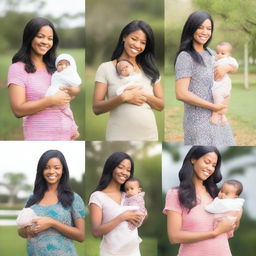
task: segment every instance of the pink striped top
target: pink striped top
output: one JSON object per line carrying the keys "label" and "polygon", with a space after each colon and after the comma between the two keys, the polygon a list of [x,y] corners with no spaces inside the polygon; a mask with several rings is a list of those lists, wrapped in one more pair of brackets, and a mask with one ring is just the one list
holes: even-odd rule
{"label": "pink striped top", "polygon": [[[181,206],[178,197],[178,189],[171,189],[167,192],[166,199],[165,209],[164,207],[163,213],[167,214],[169,210],[171,210],[180,213],[182,217],[182,230],[186,231],[195,232],[211,231],[213,228],[214,215],[209,213],[205,211],[204,206],[208,204],[212,199],[209,195],[209,200],[201,200],[188,214],[186,209]],[[223,233],[215,238],[201,241],[193,243],[183,244],[180,245],[178,256],[232,256],[229,246],[227,234]]]}
{"label": "pink striped top", "polygon": [[[76,128],[75,122],[62,111],[60,107],[56,106],[52,106],[45,109],[35,114],[29,115],[23,118],[23,130],[24,140],[35,140],[39,141],[44,140],[71,140],[71,138],[76,132]],[[51,83],[51,75],[45,70],[38,70],[34,73],[27,73],[24,68],[25,64],[21,62],[13,63],[9,68],[8,75],[8,86],[11,84],[15,84],[23,87],[26,91],[26,101],[35,101],[43,98],[47,90]],[[69,105],[66,107],[70,109]]]}

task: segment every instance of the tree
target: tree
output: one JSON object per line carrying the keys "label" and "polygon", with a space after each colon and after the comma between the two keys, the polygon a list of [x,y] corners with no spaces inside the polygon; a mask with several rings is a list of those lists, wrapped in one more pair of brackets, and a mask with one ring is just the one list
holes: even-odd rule
{"label": "tree", "polygon": [[3,175],[4,181],[2,182],[0,182],[0,186],[1,186],[5,187],[8,191],[9,197],[8,204],[13,205],[14,205],[15,201],[15,199],[19,191],[29,191],[31,190],[31,186],[26,183],[26,175],[23,173],[14,173],[8,172]]}

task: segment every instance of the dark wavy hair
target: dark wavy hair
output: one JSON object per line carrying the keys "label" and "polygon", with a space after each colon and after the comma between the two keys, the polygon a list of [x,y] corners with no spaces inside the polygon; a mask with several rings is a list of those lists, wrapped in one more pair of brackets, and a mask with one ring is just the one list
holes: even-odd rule
{"label": "dark wavy hair", "polygon": [[[207,47],[210,42],[211,41],[214,27],[214,23],[211,16],[206,12],[200,11],[196,11],[189,16],[183,28],[182,34],[181,37],[179,49],[176,55],[174,65],[180,52],[184,51],[188,52],[196,63],[204,65],[203,59],[202,59],[201,55],[197,52],[195,50],[193,46],[193,36],[195,32],[205,20],[209,19],[211,22],[211,27],[212,31],[211,35],[209,39],[203,46],[206,51]],[[210,50],[209,52],[208,50],[209,54],[211,54]]]}
{"label": "dark wavy hair", "polygon": [[[116,152],[109,156],[104,165],[102,175],[98,184],[95,190],[93,191],[101,191],[107,187],[112,179],[112,175],[115,168],[125,159],[126,159],[130,160],[131,164],[131,169],[130,178],[133,177],[134,169],[134,163],[131,157],[127,154],[123,152]],[[122,184],[120,188],[121,191],[124,191],[124,184]]]}
{"label": "dark wavy hair", "polygon": [[216,184],[221,181],[222,177],[220,170],[221,162],[221,156],[217,148],[212,146],[193,146],[189,151],[185,157],[183,164],[179,172],[179,177],[180,183],[178,191],[179,200],[181,205],[186,208],[190,211],[194,207],[197,205],[197,200],[196,195],[195,186],[192,180],[193,175],[194,171],[193,165],[191,161],[193,159],[198,159],[208,153],[212,152],[216,153],[218,158],[214,173],[205,180],[203,184],[206,188],[207,192],[211,195],[212,198],[216,197],[219,191],[219,190]]}
{"label": "dark wavy hair", "polygon": [[123,39],[131,33],[138,30],[142,30],[145,34],[147,39],[145,48],[143,52],[136,56],[136,61],[142,68],[144,73],[151,79],[151,83],[154,84],[157,80],[159,78],[160,74],[155,61],[154,38],[153,32],[152,29],[149,24],[141,20],[134,20],[125,26],[121,32],[115,49],[112,55],[111,60],[118,59],[121,55],[124,49],[124,46]]}
{"label": "dark wavy hair", "polygon": [[60,161],[63,167],[61,179],[60,179],[57,190],[58,195],[58,200],[62,205],[64,207],[68,207],[72,205],[74,199],[74,195],[73,192],[70,187],[69,182],[69,172],[67,164],[64,156],[60,151],[56,150],[47,150],[40,158],[37,167],[37,172],[34,184],[34,187],[33,194],[29,199],[25,207],[29,207],[34,204],[39,203],[42,199],[48,187],[47,188],[47,183],[45,179],[44,178],[43,173],[49,160],[53,158],[58,158]]}
{"label": "dark wavy hair", "polygon": [[53,31],[53,45],[49,51],[43,56],[43,60],[46,66],[48,73],[52,74],[56,69],[55,67],[56,51],[57,46],[59,41],[58,36],[53,24],[47,19],[41,17],[38,17],[31,19],[26,25],[23,32],[22,46],[21,47],[18,51],[13,57],[12,59],[12,63],[21,62],[25,63],[25,69],[27,73],[32,73],[36,72],[36,68],[31,59],[31,45],[32,41],[43,26],[50,26]]}

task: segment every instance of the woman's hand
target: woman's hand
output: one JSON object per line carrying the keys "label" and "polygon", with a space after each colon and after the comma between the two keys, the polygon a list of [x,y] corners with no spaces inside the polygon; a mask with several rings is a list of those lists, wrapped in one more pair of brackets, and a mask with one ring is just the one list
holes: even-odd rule
{"label": "woman's hand", "polygon": [[147,99],[143,94],[142,89],[141,91],[141,86],[131,86],[127,88],[126,88],[122,94],[120,95],[123,97],[123,101],[129,103],[140,106],[144,104],[145,103]]}
{"label": "woman's hand", "polygon": [[235,221],[226,217],[222,218],[217,222],[217,225],[215,229],[214,228],[214,233],[217,237],[220,234],[228,232],[235,229],[236,225]]}
{"label": "woman's hand", "polygon": [[48,217],[41,217],[37,218],[38,219],[32,221],[32,222],[34,225],[34,227],[31,227],[31,232],[36,233],[38,233],[42,231],[52,227],[53,223],[54,220],[52,218]]}
{"label": "woman's hand", "polygon": [[80,89],[80,87],[74,86],[62,86],[64,87],[60,87],[60,91],[61,90],[67,93],[71,96],[71,99],[75,99],[74,98],[78,93],[79,95]]}
{"label": "woman's hand", "polygon": [[51,96],[50,96],[52,101],[52,105],[57,106],[62,106],[68,104],[71,100],[71,96],[67,93],[65,91],[61,90],[62,91],[59,91],[55,94]]}
{"label": "woman's hand", "polygon": [[213,108],[212,109],[214,112],[218,112],[218,114],[223,114],[227,112],[227,105],[223,104],[213,104]]}
{"label": "woman's hand", "polygon": [[225,74],[229,73],[230,72],[232,73],[237,71],[237,67],[232,66],[228,64],[223,64],[216,66],[214,70],[214,80],[217,81],[221,80]]}
{"label": "woman's hand", "polygon": [[122,213],[120,217],[121,217],[123,221],[127,221],[133,223],[131,224],[137,225],[142,220],[143,216],[143,215],[140,214],[139,211],[135,210],[128,210],[123,213]]}

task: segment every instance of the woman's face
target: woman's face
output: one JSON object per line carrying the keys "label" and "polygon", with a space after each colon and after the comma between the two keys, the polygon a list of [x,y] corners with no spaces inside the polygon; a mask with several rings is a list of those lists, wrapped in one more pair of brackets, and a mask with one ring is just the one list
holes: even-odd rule
{"label": "woman's face", "polygon": [[209,177],[214,173],[217,163],[218,159],[217,154],[214,152],[210,152],[197,159],[191,159],[191,162],[193,166],[194,170],[194,172],[193,177],[202,181],[206,180]]}
{"label": "woman's face", "polygon": [[137,30],[133,32],[132,32],[123,38],[124,44],[124,50],[127,55],[132,58],[134,58],[138,55],[143,52],[146,46],[147,41],[146,34],[141,30]]}
{"label": "woman's face", "polygon": [[114,169],[112,175],[112,179],[119,184],[124,184],[126,180],[130,177],[131,173],[131,163],[129,159],[124,159],[124,160],[120,162],[118,166]]}
{"label": "woman's face", "polygon": [[54,36],[53,31],[51,27],[47,25],[42,27],[41,28],[33,39],[31,43],[32,52],[34,55],[41,56],[45,55],[51,48],[53,45],[53,38]]}
{"label": "woman's face", "polygon": [[63,166],[61,162],[58,158],[51,158],[47,163],[45,169],[43,170],[43,174],[44,178],[49,185],[58,184],[62,176],[63,170]]}
{"label": "woman's face", "polygon": [[193,36],[193,41],[195,45],[201,45],[201,46],[205,44],[210,38],[212,33],[212,25],[210,19],[207,19],[198,27]]}

